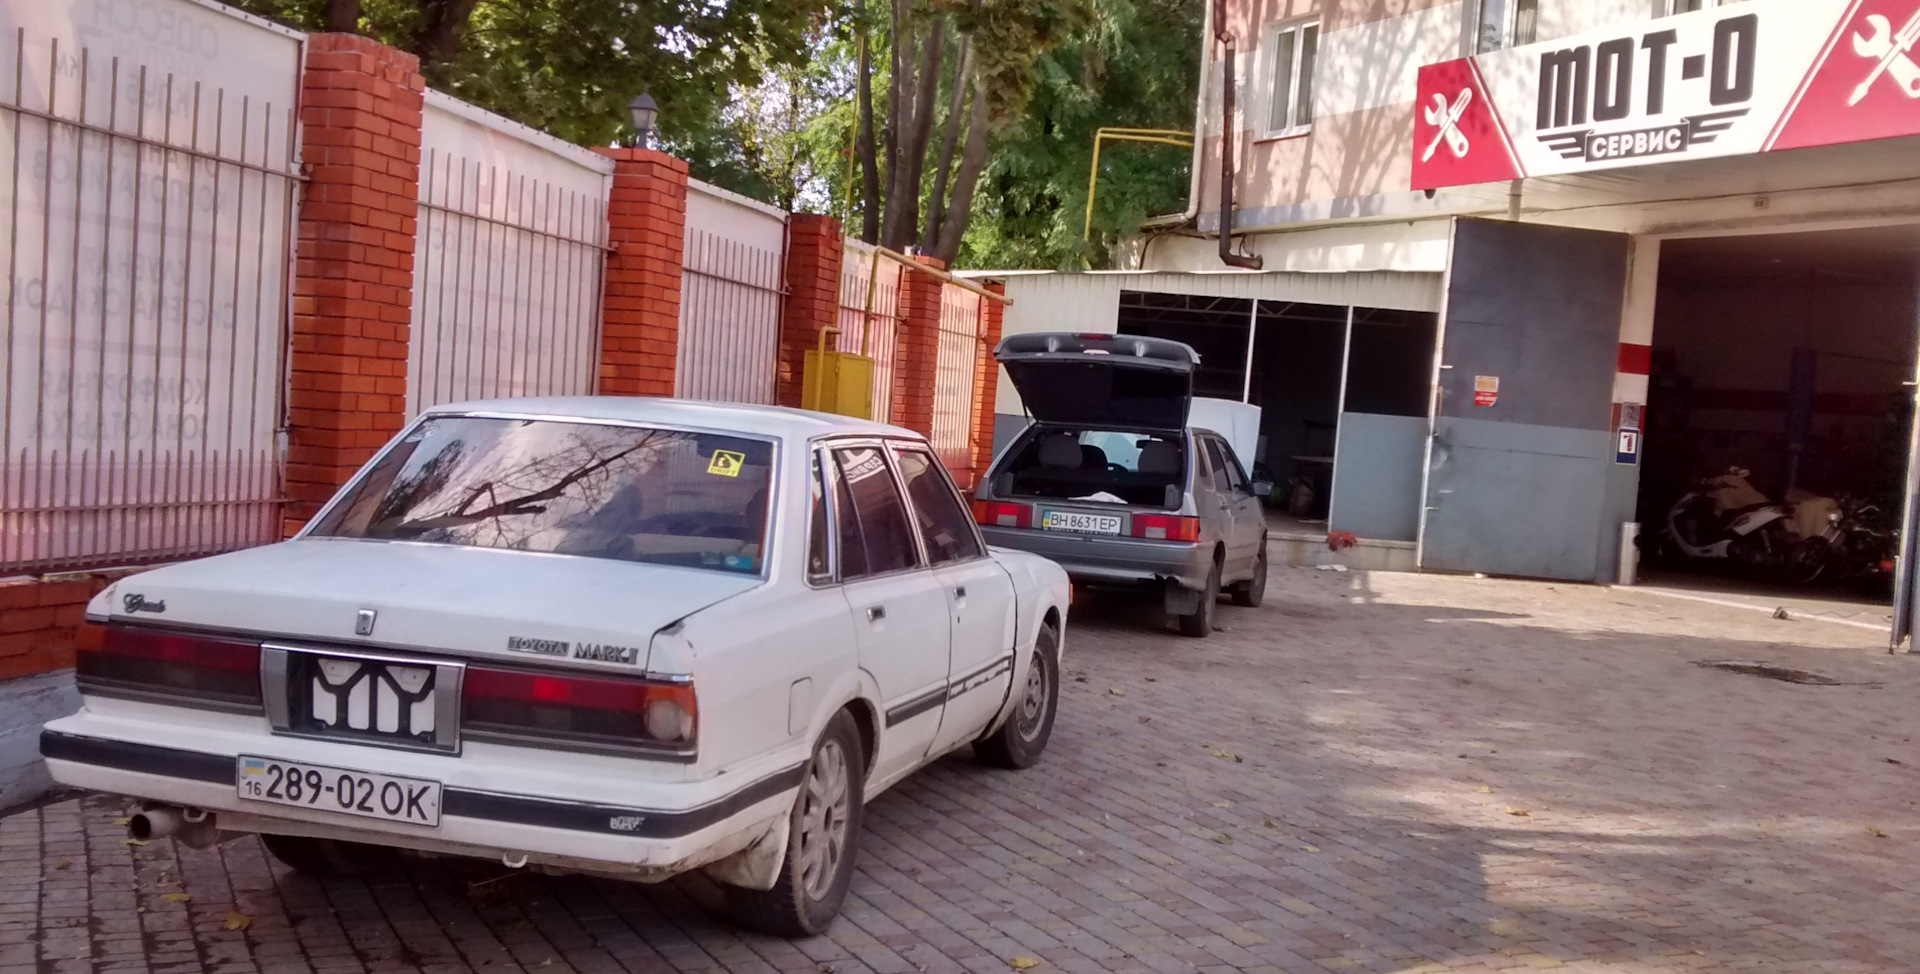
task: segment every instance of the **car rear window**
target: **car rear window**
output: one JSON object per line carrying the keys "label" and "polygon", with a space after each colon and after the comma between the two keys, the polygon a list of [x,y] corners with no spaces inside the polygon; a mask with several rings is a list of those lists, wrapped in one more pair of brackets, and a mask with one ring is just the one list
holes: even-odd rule
{"label": "car rear window", "polygon": [[1010,453],[994,477],[994,491],[1003,495],[1074,499],[1152,507],[1170,508],[1180,506],[1185,486],[1185,447],[1178,435],[1104,430],[1077,430],[1056,428],[1031,429],[1018,447]]}
{"label": "car rear window", "polygon": [[743,573],[759,573],[765,549],[772,443],[749,437],[561,421],[435,416],[414,427],[313,529],[317,536],[437,543],[666,564]]}

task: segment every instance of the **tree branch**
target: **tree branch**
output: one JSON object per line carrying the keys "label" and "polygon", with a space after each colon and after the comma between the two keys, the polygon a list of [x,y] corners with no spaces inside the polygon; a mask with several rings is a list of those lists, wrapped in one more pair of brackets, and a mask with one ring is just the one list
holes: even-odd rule
{"label": "tree branch", "polygon": [[970,219],[972,203],[978,180],[987,160],[989,125],[986,93],[980,77],[977,73],[973,85],[973,100],[965,146],[954,182],[953,194],[947,209],[933,256],[950,264],[956,257]]}
{"label": "tree branch", "polygon": [[943,124],[942,144],[939,159],[934,171],[934,183],[926,205],[927,219],[920,246],[923,252],[932,253],[935,249],[944,213],[949,178],[962,129],[962,115],[967,91],[971,84],[972,58],[971,38],[963,36],[958,43],[958,53],[948,106]]}

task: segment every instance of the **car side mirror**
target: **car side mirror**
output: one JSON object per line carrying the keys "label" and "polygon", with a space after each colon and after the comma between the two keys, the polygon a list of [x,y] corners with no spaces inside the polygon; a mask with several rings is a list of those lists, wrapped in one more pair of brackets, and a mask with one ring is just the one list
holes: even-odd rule
{"label": "car side mirror", "polygon": [[1271,482],[1263,481],[1253,481],[1251,485],[1253,494],[1258,497],[1265,498],[1270,498],[1274,492],[1274,486]]}

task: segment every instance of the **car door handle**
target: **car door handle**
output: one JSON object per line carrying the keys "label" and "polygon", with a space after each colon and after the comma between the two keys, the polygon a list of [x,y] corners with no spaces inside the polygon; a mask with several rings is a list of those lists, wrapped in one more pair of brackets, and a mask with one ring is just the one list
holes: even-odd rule
{"label": "car door handle", "polygon": [[871,622],[876,622],[884,619],[886,615],[885,606],[871,606],[866,611],[867,619]]}

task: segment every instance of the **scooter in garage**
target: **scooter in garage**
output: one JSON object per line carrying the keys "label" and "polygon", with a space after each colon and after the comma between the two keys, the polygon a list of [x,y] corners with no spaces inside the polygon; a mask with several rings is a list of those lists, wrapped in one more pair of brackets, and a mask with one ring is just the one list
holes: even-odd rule
{"label": "scooter in garage", "polygon": [[1685,559],[1724,560],[1747,570],[1778,577],[1786,576],[1791,566],[1798,536],[1792,530],[1790,509],[1785,505],[1772,503],[1749,483],[1749,470],[1737,468],[1704,481],[1675,501],[1668,512],[1660,540],[1662,549]]}
{"label": "scooter in garage", "polygon": [[1789,492],[1788,499],[1791,509],[1790,526],[1796,537],[1785,568],[1788,581],[1806,585],[1820,579],[1855,583],[1863,590],[1874,594],[1890,583],[1893,566],[1894,533],[1881,525],[1880,508],[1853,497],[1833,497]]}

